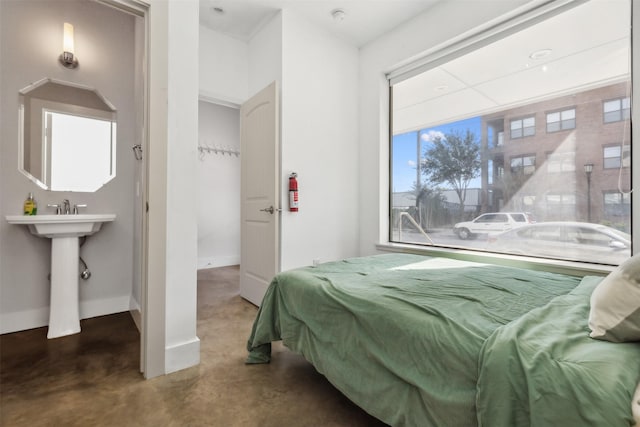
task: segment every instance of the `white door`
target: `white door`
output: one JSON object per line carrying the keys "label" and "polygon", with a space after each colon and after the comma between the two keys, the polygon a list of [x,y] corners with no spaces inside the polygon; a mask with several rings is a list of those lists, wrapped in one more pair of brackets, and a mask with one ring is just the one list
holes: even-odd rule
{"label": "white door", "polygon": [[240,110],[241,166],[241,242],[240,295],[255,305],[260,305],[270,281],[279,270],[279,225],[280,219],[279,176],[280,172],[279,159],[279,116],[278,85],[274,82],[243,104]]}

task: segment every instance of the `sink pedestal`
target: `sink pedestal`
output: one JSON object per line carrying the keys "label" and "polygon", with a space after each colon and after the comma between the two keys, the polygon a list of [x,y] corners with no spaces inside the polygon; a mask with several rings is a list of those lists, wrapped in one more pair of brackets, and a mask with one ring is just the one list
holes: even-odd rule
{"label": "sink pedestal", "polygon": [[49,325],[47,338],[55,338],[80,332],[79,303],[79,277],[78,273],[79,267],[79,237],[56,237],[51,239],[51,286]]}
{"label": "sink pedestal", "polygon": [[30,232],[37,236],[51,239],[51,279],[50,308],[48,338],[55,338],[80,332],[79,309],[79,237],[91,235],[97,233],[105,222],[115,221],[116,214],[75,214],[73,215],[36,215],[32,216],[14,215],[7,215],[6,219],[9,223],[28,226]]}

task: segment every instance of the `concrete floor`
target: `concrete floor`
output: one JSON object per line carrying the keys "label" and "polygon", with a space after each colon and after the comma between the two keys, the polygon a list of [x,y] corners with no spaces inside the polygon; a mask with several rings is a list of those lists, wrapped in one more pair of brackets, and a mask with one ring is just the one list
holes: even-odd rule
{"label": "concrete floor", "polygon": [[46,338],[46,327],[0,336],[0,426],[332,426],[385,426],[381,422],[369,416],[340,393],[303,358],[290,352],[279,343],[273,346],[274,357],[269,365],[243,365],[247,354],[245,347],[257,308],[239,297],[238,267],[225,267],[198,271],[198,335],[201,341],[201,362],[199,366],[145,381],[139,371],[139,334],[129,314],[125,313],[83,320],[82,333],[52,340]]}

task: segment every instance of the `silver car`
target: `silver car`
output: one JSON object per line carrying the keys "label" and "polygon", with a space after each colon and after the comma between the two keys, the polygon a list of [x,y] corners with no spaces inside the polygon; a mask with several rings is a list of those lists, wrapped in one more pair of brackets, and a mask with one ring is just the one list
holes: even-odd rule
{"label": "silver car", "polygon": [[572,260],[618,265],[631,255],[631,235],[604,225],[579,222],[543,222],[525,226],[505,232],[489,236],[487,246],[489,251]]}
{"label": "silver car", "polygon": [[496,212],[492,213],[486,213],[479,216],[471,221],[461,222],[454,225],[453,231],[460,239],[465,240],[470,238],[474,238],[479,235],[487,235],[502,232],[526,225],[534,222],[532,215],[526,212]]}

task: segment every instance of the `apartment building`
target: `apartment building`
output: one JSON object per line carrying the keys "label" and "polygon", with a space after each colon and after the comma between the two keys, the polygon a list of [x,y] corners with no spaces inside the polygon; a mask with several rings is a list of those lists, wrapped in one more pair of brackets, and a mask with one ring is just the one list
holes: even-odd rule
{"label": "apartment building", "polygon": [[629,82],[622,82],[525,105],[483,116],[481,142],[482,163],[481,178],[483,195],[481,211],[485,212],[501,210],[531,211],[540,220],[571,220],[603,223],[628,231],[630,226],[630,189],[631,185],[630,158],[631,147],[630,134],[630,111]]}

